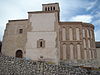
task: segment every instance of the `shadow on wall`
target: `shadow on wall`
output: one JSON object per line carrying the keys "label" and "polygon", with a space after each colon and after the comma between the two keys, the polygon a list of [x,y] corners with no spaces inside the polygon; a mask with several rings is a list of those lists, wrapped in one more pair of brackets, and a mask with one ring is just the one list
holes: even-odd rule
{"label": "shadow on wall", "polygon": [[0,40],[0,54],[1,52],[2,42]]}

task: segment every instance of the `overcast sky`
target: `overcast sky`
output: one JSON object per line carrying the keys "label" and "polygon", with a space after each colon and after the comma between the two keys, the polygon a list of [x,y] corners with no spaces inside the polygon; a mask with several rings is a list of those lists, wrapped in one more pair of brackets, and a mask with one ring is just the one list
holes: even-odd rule
{"label": "overcast sky", "polygon": [[28,16],[27,12],[30,11],[41,11],[42,9],[42,4],[49,3],[53,3],[58,2],[60,6],[60,9],[61,21],[80,21],[94,24],[95,28],[95,37],[96,41],[100,41],[100,0],[0,0],[0,40],[2,40],[4,31],[6,24],[9,21],[7,20],[22,19],[24,18],[25,20]]}

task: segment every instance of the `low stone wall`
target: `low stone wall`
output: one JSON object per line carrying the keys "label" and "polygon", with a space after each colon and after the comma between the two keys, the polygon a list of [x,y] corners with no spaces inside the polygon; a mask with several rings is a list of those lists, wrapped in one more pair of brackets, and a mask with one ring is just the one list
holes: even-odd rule
{"label": "low stone wall", "polygon": [[98,67],[99,62],[96,60],[93,59],[89,60],[74,60],[70,61],[72,60],[68,61],[62,61],[59,63],[67,64],[73,66],[82,66],[91,67],[98,68],[99,66]]}
{"label": "low stone wall", "polygon": [[100,75],[100,71],[90,70],[79,67],[68,65],[70,64],[66,64],[62,62],[58,65],[53,64],[51,63],[50,65],[50,62],[38,61],[27,60],[24,58],[20,59],[20,58],[11,57],[2,55],[0,53],[0,75]]}

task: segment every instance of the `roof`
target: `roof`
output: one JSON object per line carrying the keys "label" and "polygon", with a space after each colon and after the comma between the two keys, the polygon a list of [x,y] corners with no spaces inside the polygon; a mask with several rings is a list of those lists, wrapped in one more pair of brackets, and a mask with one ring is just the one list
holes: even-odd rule
{"label": "roof", "polygon": [[41,4],[44,5],[49,5],[58,4],[60,3],[50,3],[46,4]]}
{"label": "roof", "polygon": [[69,24],[82,24],[82,22],[59,22],[60,25]]}
{"label": "roof", "polygon": [[58,10],[53,10],[55,11],[32,11],[27,13],[51,13],[58,12]]}
{"label": "roof", "polygon": [[100,48],[100,42],[96,42],[96,48]]}
{"label": "roof", "polygon": [[89,25],[87,26],[92,25],[94,24],[86,23],[83,22],[82,24]]}
{"label": "roof", "polygon": [[9,22],[21,21],[27,21],[29,19],[20,19],[16,20],[9,20]]}

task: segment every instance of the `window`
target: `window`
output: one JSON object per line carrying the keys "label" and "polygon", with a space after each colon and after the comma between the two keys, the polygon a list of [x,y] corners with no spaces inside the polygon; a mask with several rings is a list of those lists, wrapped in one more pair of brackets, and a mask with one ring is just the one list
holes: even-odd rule
{"label": "window", "polygon": [[45,46],[45,41],[43,39],[39,39],[37,42],[37,48],[44,48]]}
{"label": "window", "polygon": [[55,7],[53,7],[53,10],[55,10]]}
{"label": "window", "polygon": [[76,28],[76,40],[80,40],[80,33],[79,28]]}
{"label": "window", "polygon": [[66,44],[63,44],[63,59],[66,59]]}
{"label": "window", "polygon": [[82,33],[83,38],[85,38],[85,28],[84,30],[83,28]]}
{"label": "window", "polygon": [[23,29],[19,29],[19,33],[23,33]]}
{"label": "window", "polygon": [[47,7],[45,7],[45,11],[47,11]]}
{"label": "window", "polygon": [[74,45],[72,44],[70,44],[70,56],[71,54],[70,59],[74,59],[74,50],[73,52],[74,48]]}
{"label": "window", "polygon": [[87,36],[89,39],[90,35],[90,31],[91,30],[87,29]]}
{"label": "window", "polygon": [[51,9],[52,11],[52,6]]}
{"label": "window", "polygon": [[86,40],[84,38],[83,41],[84,48],[86,48]]}
{"label": "window", "polygon": [[73,40],[73,32],[72,28],[69,28],[69,40]]}
{"label": "window", "polygon": [[92,40],[93,37],[92,30],[90,30],[90,34]]}
{"label": "window", "polygon": [[81,55],[80,44],[77,44],[77,52],[78,56],[77,54],[79,60],[80,58],[81,60]]}
{"label": "window", "polygon": [[65,41],[66,39],[66,30],[64,26],[62,29],[62,40]]}
{"label": "window", "polygon": [[90,40],[88,38],[88,48],[90,48]]}
{"label": "window", "polygon": [[40,44],[40,47],[43,47],[43,42],[41,40]]}

